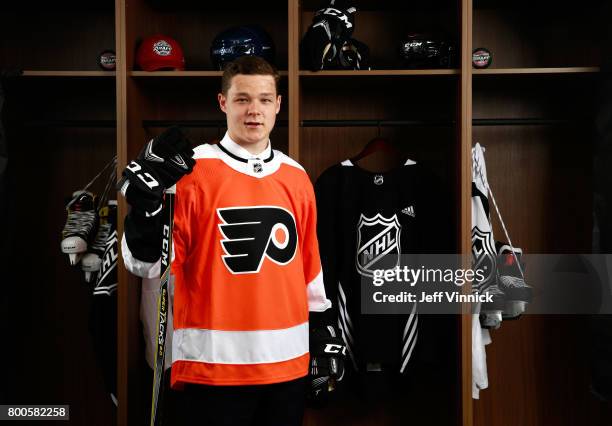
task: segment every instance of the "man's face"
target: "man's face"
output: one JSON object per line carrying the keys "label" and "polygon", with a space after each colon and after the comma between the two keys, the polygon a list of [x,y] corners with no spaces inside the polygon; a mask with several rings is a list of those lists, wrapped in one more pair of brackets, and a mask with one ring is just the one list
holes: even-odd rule
{"label": "man's face", "polygon": [[226,95],[219,93],[218,98],[221,110],[226,113],[229,136],[237,143],[247,149],[251,148],[259,150],[265,149],[267,141],[275,123],[275,119],[280,109],[281,97],[277,95],[274,78],[269,75],[248,75],[238,74],[232,78],[230,87]]}

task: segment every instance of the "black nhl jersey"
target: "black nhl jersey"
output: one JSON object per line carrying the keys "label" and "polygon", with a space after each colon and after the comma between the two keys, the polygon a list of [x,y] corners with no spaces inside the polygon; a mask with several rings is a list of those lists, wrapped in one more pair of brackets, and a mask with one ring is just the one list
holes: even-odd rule
{"label": "black nhl jersey", "polygon": [[371,173],[347,160],[326,170],[316,183],[318,233],[326,293],[333,304],[332,317],[327,319],[337,325],[346,344],[348,356],[356,371],[386,371],[405,372],[419,339],[419,319],[415,307],[409,315],[367,315],[361,313],[361,286],[363,277],[372,277],[374,269],[385,269],[381,262],[388,260],[389,256],[410,253],[442,253],[449,248],[442,243],[443,237],[449,238],[451,228],[438,202],[442,196],[435,178],[421,166],[410,160],[402,166],[384,173]]}

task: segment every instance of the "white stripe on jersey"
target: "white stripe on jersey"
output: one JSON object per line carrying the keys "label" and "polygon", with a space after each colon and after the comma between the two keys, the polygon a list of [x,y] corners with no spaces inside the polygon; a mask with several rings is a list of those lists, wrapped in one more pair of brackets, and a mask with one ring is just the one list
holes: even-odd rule
{"label": "white stripe on jersey", "polygon": [[417,334],[416,334],[411,347],[404,361],[403,362],[402,366],[400,369],[400,373],[403,373],[410,358],[413,350],[415,346],[418,339],[418,331]]}
{"label": "white stripe on jersey", "polygon": [[245,331],[233,331],[192,328],[186,328],[175,330],[173,336],[173,363],[177,361],[187,361],[217,364],[257,364],[281,362],[297,358],[308,353],[308,335],[309,331],[308,322],[284,329]]}

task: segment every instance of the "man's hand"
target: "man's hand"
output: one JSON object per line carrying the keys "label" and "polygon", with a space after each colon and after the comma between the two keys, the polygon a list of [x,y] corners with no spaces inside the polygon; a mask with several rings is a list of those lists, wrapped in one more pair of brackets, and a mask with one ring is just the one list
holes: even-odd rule
{"label": "man's hand", "polygon": [[308,395],[310,399],[317,401],[321,401],[325,400],[329,392],[333,391],[335,387],[335,383],[341,381],[344,375],[344,360],[346,353],[346,347],[342,339],[338,337],[333,326],[328,326],[312,330],[310,334],[310,367],[309,376],[311,383],[311,388]]}
{"label": "man's hand", "polygon": [[123,171],[123,178],[117,187],[125,197],[128,203],[139,213],[148,217],[155,216],[161,209],[164,190],[175,184],[185,175],[191,173],[195,164],[193,157],[194,152],[189,141],[178,127],[172,127],[147,143],[135,160],[131,161]]}

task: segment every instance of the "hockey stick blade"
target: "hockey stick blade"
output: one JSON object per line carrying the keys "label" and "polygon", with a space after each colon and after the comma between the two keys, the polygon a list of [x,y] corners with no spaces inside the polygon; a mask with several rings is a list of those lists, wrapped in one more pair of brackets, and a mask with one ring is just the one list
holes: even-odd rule
{"label": "hockey stick blade", "polygon": [[172,239],[174,208],[174,200],[176,188],[173,186],[166,190],[164,204],[164,212],[165,216],[163,226],[160,277],[160,295],[158,303],[158,310],[157,329],[158,335],[155,359],[152,400],[151,407],[151,426],[157,426],[161,424],[161,417],[159,414],[160,402],[162,398],[164,388],[165,352],[167,324],[168,308],[169,299],[168,292],[172,254]]}

